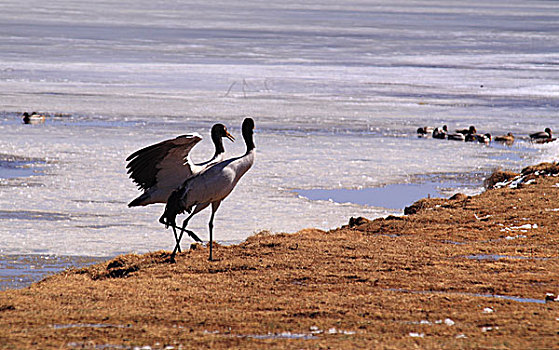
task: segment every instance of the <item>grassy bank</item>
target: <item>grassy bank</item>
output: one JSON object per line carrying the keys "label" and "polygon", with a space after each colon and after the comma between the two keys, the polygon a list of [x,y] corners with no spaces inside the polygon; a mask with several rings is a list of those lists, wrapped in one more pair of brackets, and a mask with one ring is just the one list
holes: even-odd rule
{"label": "grassy bank", "polygon": [[54,275],[25,289],[0,292],[0,347],[9,349],[36,348],[127,348],[146,346],[153,348],[420,348],[559,348],[559,302],[545,302],[546,293],[559,293],[559,180],[556,165],[547,164],[518,174],[501,175],[497,180],[504,186],[473,197],[458,195],[450,199],[423,199],[407,209],[408,215],[370,221],[363,218],[351,219],[349,225],[327,232],[310,228],[293,234],[259,234],[236,246],[218,246],[213,254],[217,261],[209,262],[207,248],[198,245],[178,255],[176,264],[169,263],[169,252],[121,256],[107,262]]}

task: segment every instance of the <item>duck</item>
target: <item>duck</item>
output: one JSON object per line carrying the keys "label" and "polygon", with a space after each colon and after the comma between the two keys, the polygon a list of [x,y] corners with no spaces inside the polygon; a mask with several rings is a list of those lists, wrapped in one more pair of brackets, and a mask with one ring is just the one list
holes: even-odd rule
{"label": "duck", "polygon": [[467,129],[458,129],[457,128],[456,133],[465,134],[463,135],[472,134],[476,134],[477,132],[476,127],[472,125]]}
{"label": "duck", "polygon": [[472,142],[477,141],[477,134],[475,134],[469,133],[465,135],[465,142]]}
{"label": "duck", "polygon": [[433,132],[432,137],[438,139],[446,139],[448,131],[447,125],[443,125],[443,127],[438,127],[433,130]]}
{"label": "duck", "polygon": [[487,144],[491,143],[492,137],[490,133],[486,133],[484,134],[477,134],[475,135],[476,139],[477,142]]}
{"label": "duck", "polygon": [[36,112],[32,112],[31,114],[24,112],[22,116],[22,122],[25,124],[39,124],[44,122],[46,118],[45,115],[40,114]]}
{"label": "duck", "polygon": [[515,139],[514,135],[510,132],[509,132],[505,135],[500,135],[495,137],[493,141],[500,142],[504,143],[508,145],[514,143]]}
{"label": "duck", "polygon": [[491,140],[491,135],[490,133],[482,134],[471,134],[471,133],[465,135],[465,141],[468,142],[476,142],[488,144]]}
{"label": "duck", "polygon": [[549,142],[554,140],[552,137],[552,132],[550,128],[548,126],[543,132],[539,132],[533,133],[529,135],[532,142],[540,143],[544,143]]}
{"label": "duck", "polygon": [[419,127],[417,130],[418,137],[426,137],[433,134],[434,129],[433,127],[425,126],[423,127]]}

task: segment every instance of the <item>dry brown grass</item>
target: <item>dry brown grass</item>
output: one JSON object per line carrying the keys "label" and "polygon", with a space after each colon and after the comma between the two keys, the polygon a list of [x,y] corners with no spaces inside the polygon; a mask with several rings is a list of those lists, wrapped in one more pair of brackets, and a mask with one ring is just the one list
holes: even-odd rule
{"label": "dry brown grass", "polygon": [[[218,260],[209,263],[207,248],[200,246],[178,255],[176,264],[169,263],[169,252],[121,256],[102,264],[54,275],[25,289],[0,292],[0,347],[8,349],[41,348],[108,348],[141,346],[187,348],[294,348],[457,349],[559,348],[559,302],[540,303],[516,301],[480,295],[502,295],[543,300],[548,292],[559,293],[559,210],[559,178],[539,175],[532,184],[515,189],[505,188],[490,190],[476,197],[458,196],[451,200],[423,200],[413,215],[374,220],[354,219],[349,226],[326,232],[310,228],[293,234],[259,234],[236,246],[218,246],[214,253]],[[481,254],[507,256],[497,260],[477,260],[466,257]],[[532,228],[517,228],[527,224]],[[489,307],[495,312],[483,312]]]}

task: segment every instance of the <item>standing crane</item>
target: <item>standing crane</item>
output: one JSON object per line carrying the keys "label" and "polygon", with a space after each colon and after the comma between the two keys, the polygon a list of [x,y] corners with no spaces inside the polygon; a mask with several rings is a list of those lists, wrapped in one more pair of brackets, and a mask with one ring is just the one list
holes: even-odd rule
{"label": "standing crane", "polygon": [[221,203],[233,190],[240,179],[254,164],[255,156],[255,147],[253,138],[254,128],[254,120],[246,117],[242,125],[242,133],[246,146],[246,153],[241,156],[222,161],[187,179],[182,186],[171,194],[167,202],[164,213],[158,221],[167,226],[171,226],[175,231],[176,223],[176,216],[186,211],[190,214],[183,222],[181,232],[171,256],[171,261],[173,261],[179,246],[180,241],[184,232],[193,235],[192,231],[186,230],[189,220],[196,214],[211,205],[212,211],[209,223],[209,260],[213,260],[213,222],[215,214]]}
{"label": "standing crane", "polygon": [[[198,133],[183,135],[148,146],[133,153],[126,158],[129,176],[144,192],[128,204],[129,207],[144,206],[156,203],[166,203],[172,191],[180,187],[185,180],[201,172],[205,169],[223,160],[225,151],[221,138],[227,138],[232,141],[236,140],[223,124],[214,124],[211,130],[211,138],[215,148],[214,155],[208,160],[202,163],[195,164],[190,158],[190,152],[195,145],[203,139]],[[199,237],[193,236],[199,242]],[[174,238],[178,241],[176,234]]]}

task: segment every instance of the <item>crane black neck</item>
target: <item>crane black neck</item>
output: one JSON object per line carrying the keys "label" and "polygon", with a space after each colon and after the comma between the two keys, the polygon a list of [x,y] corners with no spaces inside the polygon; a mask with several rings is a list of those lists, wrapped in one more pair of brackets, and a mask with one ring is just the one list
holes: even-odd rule
{"label": "crane black neck", "polygon": [[212,131],[212,135],[211,135],[213,143],[214,143],[215,147],[215,156],[217,156],[217,155],[225,152],[225,150],[223,144],[223,140],[221,136],[216,132],[213,132],[213,129]]}
{"label": "crane black neck", "polygon": [[255,149],[255,146],[253,138],[254,128],[254,121],[250,118],[246,118],[243,123],[242,128],[242,133],[247,149],[247,153]]}

